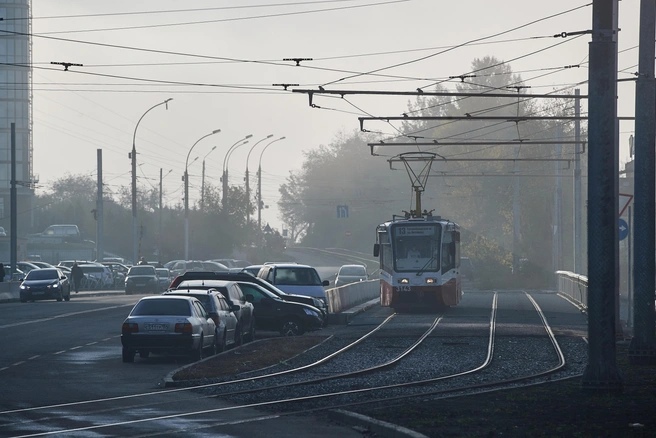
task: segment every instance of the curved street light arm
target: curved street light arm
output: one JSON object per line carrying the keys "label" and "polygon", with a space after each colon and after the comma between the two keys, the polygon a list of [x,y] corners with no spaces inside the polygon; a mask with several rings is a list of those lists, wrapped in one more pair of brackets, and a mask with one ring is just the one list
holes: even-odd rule
{"label": "curved street light arm", "polygon": [[168,107],[167,103],[173,100],[173,98],[169,98],[164,101],[157,104],[145,111],[138,121],[135,127],[135,129],[133,135],[133,149],[135,146],[137,128],[142,120],[146,115],[149,112],[153,109],[161,105],[167,105],[167,109]]}
{"label": "curved street light arm", "polygon": [[243,142],[248,139],[252,137],[252,134],[250,134],[235,143],[229,148],[224,157],[223,166],[222,170],[225,174],[228,158],[231,152]]}
{"label": "curved street light arm", "polygon": [[257,145],[265,140],[269,139],[269,138],[273,137],[273,134],[269,134],[268,136],[256,142],[250,149],[247,156],[246,165],[246,169],[248,169],[248,166],[251,153]]}
{"label": "curved street light arm", "polygon": [[266,149],[272,144],[278,141],[283,140],[287,137],[285,137],[284,136],[272,141],[265,146],[262,150],[260,154],[258,165],[258,167],[261,167],[262,157]]}
{"label": "curved street light arm", "polygon": [[219,129],[217,129],[207,134],[197,140],[192,146],[189,150],[189,151],[186,158],[185,165],[185,171],[187,170],[189,157],[192,151],[197,144],[202,140],[210,136],[218,133],[222,131]]}

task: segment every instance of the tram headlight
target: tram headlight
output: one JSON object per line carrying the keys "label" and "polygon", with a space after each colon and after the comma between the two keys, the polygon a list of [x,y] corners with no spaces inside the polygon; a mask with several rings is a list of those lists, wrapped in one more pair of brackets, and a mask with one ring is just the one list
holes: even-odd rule
{"label": "tram headlight", "polygon": [[397,281],[401,284],[409,284],[409,279],[407,278],[402,278]]}
{"label": "tram headlight", "polygon": [[436,278],[426,278],[426,280],[425,280],[427,284],[433,284],[437,283],[437,282]]}

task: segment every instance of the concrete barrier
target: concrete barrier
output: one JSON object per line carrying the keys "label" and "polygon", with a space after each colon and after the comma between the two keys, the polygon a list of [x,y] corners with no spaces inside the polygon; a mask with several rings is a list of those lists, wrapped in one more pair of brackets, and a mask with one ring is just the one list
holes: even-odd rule
{"label": "concrete barrier", "polygon": [[0,302],[8,302],[19,301],[19,288],[20,282],[13,281],[11,282],[0,282]]}
{"label": "concrete barrier", "polygon": [[379,297],[380,293],[380,280],[370,280],[350,284],[326,290],[326,294],[328,302],[328,309],[330,314],[339,313],[345,310]]}

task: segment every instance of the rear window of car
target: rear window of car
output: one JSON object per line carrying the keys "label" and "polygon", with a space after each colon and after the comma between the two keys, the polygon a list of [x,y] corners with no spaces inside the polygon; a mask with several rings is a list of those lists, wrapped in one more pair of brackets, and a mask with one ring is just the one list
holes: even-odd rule
{"label": "rear window of car", "polygon": [[134,267],[131,267],[128,273],[128,275],[154,275],[155,271],[154,267],[150,266],[138,266]]}
{"label": "rear window of car", "polygon": [[137,304],[131,313],[132,316],[149,316],[153,315],[174,316],[191,316],[191,311],[188,303],[186,300],[174,299],[158,299],[156,300],[142,300]]}
{"label": "rear window of car", "polygon": [[353,276],[362,276],[366,275],[366,270],[362,267],[342,267],[340,270],[338,275]]}

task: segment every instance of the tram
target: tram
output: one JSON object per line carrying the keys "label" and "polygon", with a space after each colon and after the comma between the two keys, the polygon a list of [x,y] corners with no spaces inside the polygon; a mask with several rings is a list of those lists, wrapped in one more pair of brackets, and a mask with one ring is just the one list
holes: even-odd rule
{"label": "tram", "polygon": [[406,214],[376,226],[376,242],[374,246],[374,256],[379,258],[380,266],[380,295],[381,305],[391,307],[397,310],[438,309],[459,304],[463,294],[460,273],[460,229],[456,223],[424,211],[421,215]]}

